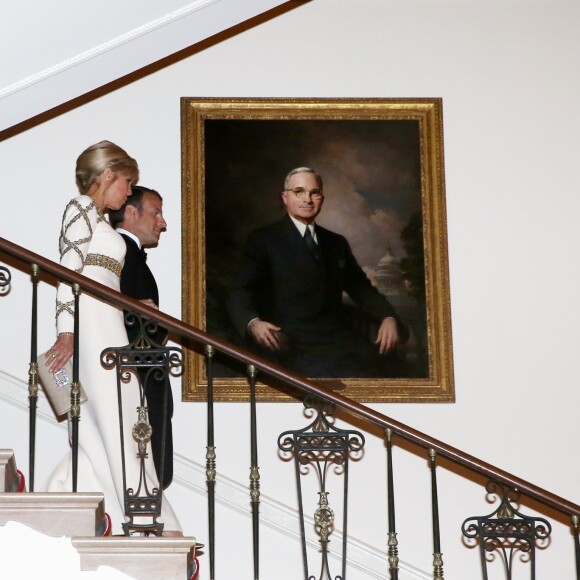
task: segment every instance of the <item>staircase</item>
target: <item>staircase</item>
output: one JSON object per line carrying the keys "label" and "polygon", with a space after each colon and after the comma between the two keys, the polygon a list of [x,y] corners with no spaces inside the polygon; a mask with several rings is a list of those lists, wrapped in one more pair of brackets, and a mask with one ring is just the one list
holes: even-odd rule
{"label": "staircase", "polygon": [[[15,534],[27,538],[25,543],[30,555],[37,554],[36,544],[29,540],[36,535],[29,530],[34,530],[44,536],[52,538],[70,538],[70,542],[80,558],[80,571],[96,571],[101,567],[108,567],[114,571],[99,573],[98,578],[133,578],[139,580],[188,580],[195,577],[197,570],[196,550],[200,547],[192,537],[104,537],[107,524],[103,493],[28,493],[23,488],[21,476],[17,470],[12,450],[0,449],[0,544],[7,546],[4,536],[14,539]],[[57,544],[54,544],[50,559],[43,563],[44,574],[51,578],[57,572],[62,579],[60,559],[54,557]],[[14,577],[17,571],[6,567],[10,565],[10,554],[8,554],[8,565],[5,556],[0,563],[0,577]],[[19,570],[23,564],[21,559],[17,559]],[[59,549],[66,551],[66,547],[60,543]]]}
{"label": "staircase", "polygon": [[[208,381],[206,458],[205,481],[196,486],[207,496],[208,529],[202,532],[209,545],[203,568],[204,579],[214,579],[217,528],[220,544],[225,546],[226,579],[253,573],[252,578],[259,578],[261,553],[271,569],[261,577],[287,580],[301,577],[292,566],[301,566],[295,552],[282,549],[277,540],[269,539],[260,553],[260,523],[264,523],[260,509],[273,505],[260,491],[258,444],[268,440],[269,435],[259,431],[256,404],[256,369],[300,393],[304,407],[299,424],[292,430],[273,421],[281,460],[294,462],[300,526],[293,539],[300,542],[304,577],[318,577],[309,572],[309,551],[318,557],[314,567],[322,570],[321,578],[338,577],[329,570],[342,568],[341,578],[346,578],[345,561],[351,568],[350,580],[359,580],[360,558],[349,560],[348,554],[356,545],[346,526],[349,461],[376,461],[371,442],[381,442],[380,460],[386,461],[386,481],[361,480],[357,474],[352,489],[358,504],[351,512],[360,529],[374,525],[381,537],[371,537],[371,548],[388,536],[388,544],[376,550],[377,570],[364,570],[370,577],[397,580],[437,578],[443,580],[443,553],[450,555],[451,578],[487,578],[487,563],[507,571],[506,580],[517,580],[510,569],[513,561],[532,580],[537,578],[580,579],[580,506],[346,397],[211,336],[164,313],[151,310],[136,301],[0,238],[0,252],[80,287],[86,291],[153,320],[174,332],[186,345],[204,345]],[[193,538],[102,538],[104,527],[102,498],[96,494],[78,495],[72,509],[65,494],[54,496],[33,494],[17,493],[20,482],[12,451],[3,451],[0,469],[4,502],[0,504],[0,574],[12,533],[25,526],[46,538],[64,535],[79,561],[80,575],[108,567],[124,578],[192,578],[198,545]],[[239,513],[251,516],[251,538],[240,526],[216,526],[216,507],[223,505],[232,486],[225,486],[217,475],[214,436],[213,359],[214,349],[247,365],[250,400],[244,419],[250,423],[250,503],[247,496]],[[243,418],[220,408],[229,421],[219,421],[229,438],[226,455],[243,455]],[[405,477],[405,459],[422,459],[421,472]],[[469,560],[452,548],[461,542],[461,547],[479,550],[481,571],[475,554]],[[402,547],[422,568],[411,567],[399,559],[399,533]],[[59,558],[45,558],[63,580]],[[536,577],[536,551],[547,549],[540,566]],[[85,529],[77,530],[68,518],[84,519]],[[463,483],[459,493],[456,479],[468,484],[477,497],[472,498]],[[5,415],[6,437],[13,434],[9,415]],[[327,482],[326,474],[342,475],[342,482]],[[334,510],[342,510],[342,523],[334,524]],[[341,427],[346,417],[347,426],[362,427],[366,433]],[[335,410],[341,413],[340,424],[333,419]],[[395,508],[403,515],[397,527]],[[285,493],[289,492],[288,477],[284,475]],[[45,577],[44,572],[19,577]],[[318,481],[304,480],[311,472]],[[34,546],[36,557],[37,545],[24,541],[23,546]],[[215,482],[220,482],[219,495],[215,494]],[[386,503],[387,520],[381,515]],[[15,438],[11,446],[21,450]],[[553,522],[535,515],[538,511]],[[423,573],[431,565],[433,574]],[[406,492],[394,494],[402,486]],[[363,449],[366,436],[370,445]],[[196,424],[203,425],[197,413]],[[26,554],[20,560],[28,565]],[[197,523],[199,511],[193,512]],[[309,463],[312,469],[301,469]]]}

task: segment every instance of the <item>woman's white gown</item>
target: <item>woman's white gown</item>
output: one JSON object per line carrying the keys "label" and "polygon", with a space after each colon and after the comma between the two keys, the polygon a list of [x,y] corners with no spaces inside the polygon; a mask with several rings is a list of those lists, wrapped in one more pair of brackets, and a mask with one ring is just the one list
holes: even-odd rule
{"label": "woman's white gown", "polygon": [[[79,378],[89,400],[81,406],[79,429],[78,478],[77,491],[102,491],[105,497],[105,510],[111,517],[114,535],[123,533],[121,525],[126,519],[124,515],[124,497],[117,395],[116,368],[108,370],[101,365],[101,353],[105,348],[124,346],[128,344],[122,311],[86,294],[80,294]],[[91,197],[81,195],[70,202],[65,210],[60,240],[61,264],[119,292],[120,284],[120,270],[125,259],[126,245],[122,238],[97,211]],[[121,383],[127,487],[137,490],[139,482],[140,462],[137,456],[137,444],[132,435],[132,428],[137,419],[136,409],[139,405],[139,390],[137,378],[133,377],[129,383]],[[74,298],[70,286],[61,283],[57,291],[57,332],[73,332]],[[72,491],[72,454],[70,450],[50,476],[47,486],[47,491]],[[165,525],[165,530],[181,530],[180,525],[168,501],[163,497],[161,520]],[[150,451],[146,460],[146,470],[149,492],[159,485]]]}

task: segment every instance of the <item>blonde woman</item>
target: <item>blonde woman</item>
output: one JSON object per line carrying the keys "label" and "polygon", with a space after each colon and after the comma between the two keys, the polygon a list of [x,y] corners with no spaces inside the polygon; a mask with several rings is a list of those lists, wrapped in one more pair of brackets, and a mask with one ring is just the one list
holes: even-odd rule
{"label": "blonde woman", "polygon": [[[100,356],[102,349],[127,345],[128,341],[123,318],[123,311],[83,293],[80,298],[79,378],[89,400],[81,407],[81,419],[79,427],[78,491],[102,491],[105,496],[105,510],[111,516],[113,534],[123,534],[122,524],[125,520],[121,454],[119,435],[116,372],[102,367]],[[80,194],[69,202],[65,208],[59,242],[61,264],[119,292],[121,271],[127,246],[122,237],[112,229],[105,215],[107,211],[119,209],[131,193],[131,185],[139,179],[138,163],[118,146],[108,141],[102,141],[89,147],[77,158],[76,181]],[[57,289],[56,318],[58,338],[47,354],[46,364],[53,373],[63,367],[73,354],[74,300],[70,286],[61,283]],[[136,444],[132,435],[132,427],[136,420],[135,410],[139,405],[139,391],[136,379],[122,385],[122,397],[127,487],[138,490],[140,464],[135,452]],[[47,487],[49,491],[72,491],[72,455],[69,451],[51,475]],[[179,523],[169,503],[163,499],[161,520],[171,535],[181,532]],[[145,464],[149,489],[159,486],[150,452]]]}

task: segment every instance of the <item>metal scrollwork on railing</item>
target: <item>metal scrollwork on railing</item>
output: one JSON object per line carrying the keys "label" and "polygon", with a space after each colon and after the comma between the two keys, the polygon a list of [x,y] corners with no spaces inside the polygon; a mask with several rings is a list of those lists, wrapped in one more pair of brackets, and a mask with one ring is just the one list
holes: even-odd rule
{"label": "metal scrollwork on railing", "polygon": [[124,318],[126,327],[127,327],[129,336],[133,338],[130,345],[133,349],[163,348],[162,342],[166,335],[166,331],[158,325],[156,321],[143,317],[138,314],[131,311],[125,311]]}
{"label": "metal scrollwork on railing", "polygon": [[332,532],[334,524],[334,511],[329,507],[328,498],[328,492],[318,492],[320,497],[319,505],[314,515],[314,519],[316,530],[322,542],[326,542],[329,541],[329,537]]}
{"label": "metal scrollwork on railing", "polygon": [[11,281],[11,274],[9,270],[5,266],[0,266],[0,295],[7,294],[9,290],[9,286]]}
{"label": "metal scrollwork on railing", "polygon": [[[166,415],[169,384],[168,377],[180,375],[182,368],[182,352],[180,348],[161,346],[167,331],[155,323],[128,311],[125,316],[130,335],[135,337],[126,347],[107,348],[101,352],[101,361],[104,368],[111,369],[116,368],[119,409],[119,426],[122,444],[122,462],[125,514],[129,520],[122,525],[126,536],[136,532],[161,536],[164,525],[156,520],[161,516],[163,482],[148,482],[145,466],[152,434],[152,428],[149,421],[146,394],[147,387],[152,385],[164,389],[164,415]],[[129,443],[123,439],[123,422],[128,418],[123,416],[123,412],[133,412],[133,409],[123,410],[121,391],[135,378],[139,385],[139,405],[136,410],[137,414],[132,430],[133,439],[137,447],[135,451],[124,448]],[[127,486],[126,453],[136,453],[140,466],[139,481]],[[135,522],[135,517],[139,518],[139,523]]]}
{"label": "metal scrollwork on railing", "polygon": [[321,546],[320,580],[333,578],[330,572],[328,545],[335,526],[335,514],[330,505],[327,476],[333,466],[335,475],[343,475],[343,521],[342,570],[340,575],[335,576],[335,580],[345,579],[346,567],[347,521],[349,460],[362,452],[365,442],[363,434],[353,430],[342,430],[335,427],[331,418],[334,413],[334,406],[313,397],[308,397],[304,403],[308,415],[317,412],[312,422],[305,428],[293,431],[285,431],[278,437],[278,447],[284,453],[292,454],[295,462],[295,471],[298,495],[304,569],[304,577],[312,580],[316,577],[308,573],[304,508],[301,478],[313,468],[318,477],[319,491],[319,501],[313,517],[313,524]]}
{"label": "metal scrollwork on railing", "polygon": [[134,425],[132,431],[133,437],[138,444],[138,457],[145,459],[147,456],[147,445],[151,440],[152,432],[152,428],[148,420],[147,407],[140,407],[137,409],[138,415],[138,420]]}
{"label": "metal scrollwork on railing", "polygon": [[496,553],[501,559],[506,571],[506,580],[511,580],[513,575],[513,563],[519,553],[521,563],[531,563],[530,578],[535,580],[535,548],[544,549],[550,544],[551,526],[549,522],[543,518],[528,516],[518,511],[517,507],[519,503],[520,495],[518,491],[507,487],[496,481],[492,480],[485,486],[490,498],[494,497],[500,499],[500,504],[495,511],[485,516],[477,516],[468,518],[463,522],[462,531],[465,537],[479,544],[483,578],[488,579],[487,568],[488,562],[494,562]]}

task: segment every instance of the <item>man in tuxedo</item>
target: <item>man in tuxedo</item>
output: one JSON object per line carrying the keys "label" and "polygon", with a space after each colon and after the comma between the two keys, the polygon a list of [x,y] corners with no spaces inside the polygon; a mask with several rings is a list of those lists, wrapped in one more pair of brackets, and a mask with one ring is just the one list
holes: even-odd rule
{"label": "man in tuxedo", "polygon": [[[132,194],[127,200],[124,206],[118,210],[110,212],[110,224],[122,235],[127,247],[126,255],[120,281],[121,292],[139,300],[149,306],[159,309],[159,298],[157,285],[154,277],[146,262],[145,248],[157,247],[161,233],[165,231],[167,226],[162,209],[162,198],[158,192],[141,186],[132,186]],[[153,458],[159,480],[163,487],[168,487],[173,476],[173,451],[171,418],[173,413],[173,402],[169,376],[159,380],[154,371],[147,374],[147,369],[138,369],[145,389],[150,423],[152,430],[151,446]],[[128,338],[131,343],[136,339],[141,329],[139,324],[130,324],[126,323]],[[167,338],[167,330],[160,327],[151,338],[154,343],[163,345]],[[162,454],[164,448],[163,472],[161,474]],[[167,409],[165,417],[163,411],[165,404]]]}
{"label": "man in tuxedo", "polygon": [[[355,259],[346,238],[314,223],[324,204],[323,180],[313,169],[302,167],[290,171],[286,178],[282,198],[287,214],[280,221],[252,232],[246,242],[237,274],[228,294],[227,305],[231,320],[240,334],[262,349],[262,354],[298,373],[311,377],[378,377],[401,376],[395,349],[401,339],[405,339],[407,331],[391,304],[373,286]],[[373,344],[347,324],[343,294],[347,294],[378,327]]]}

